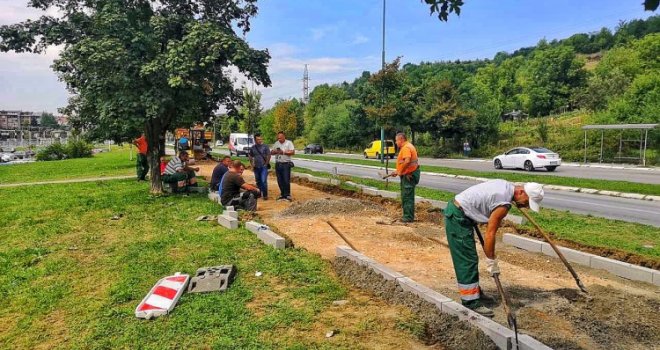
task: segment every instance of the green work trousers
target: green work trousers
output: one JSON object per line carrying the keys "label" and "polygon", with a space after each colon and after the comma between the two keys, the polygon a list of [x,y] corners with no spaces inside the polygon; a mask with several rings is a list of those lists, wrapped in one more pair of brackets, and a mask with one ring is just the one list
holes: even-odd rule
{"label": "green work trousers", "polygon": [[400,177],[400,181],[401,197],[403,213],[403,222],[410,222],[414,221],[415,201],[415,187],[420,182],[420,176],[421,172],[419,166],[416,170],[409,174],[404,175]]}
{"label": "green work trousers", "polygon": [[451,200],[444,211],[446,235],[448,241],[457,281],[462,304],[470,308],[476,308],[480,306],[480,293],[478,263],[478,257],[474,237],[474,222],[469,218],[455,205],[453,200]]}
{"label": "green work trousers", "polygon": [[137,178],[139,180],[146,180],[146,175],[148,174],[149,168],[147,157],[145,154],[138,153],[137,156],[136,168]]}
{"label": "green work trousers", "polygon": [[179,182],[185,181],[185,185],[180,187],[185,189],[190,184],[190,180],[196,177],[195,172],[193,171],[186,172],[177,172],[173,174],[169,175],[165,174],[162,178],[163,182],[171,184],[172,188],[174,192],[178,191],[180,189]]}

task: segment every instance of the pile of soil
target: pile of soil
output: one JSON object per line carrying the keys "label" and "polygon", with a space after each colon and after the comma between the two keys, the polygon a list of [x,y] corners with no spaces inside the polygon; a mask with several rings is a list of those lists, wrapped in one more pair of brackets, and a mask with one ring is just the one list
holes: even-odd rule
{"label": "pile of soil", "polygon": [[379,207],[373,203],[350,198],[334,199],[324,198],[326,199],[316,199],[294,204],[280,213],[282,217],[319,215],[336,214],[348,214],[352,215],[364,212],[375,212],[379,210]]}
{"label": "pile of soil", "polygon": [[339,276],[360,288],[371,292],[380,298],[390,303],[405,305],[418,315],[425,325],[424,333],[420,337],[427,345],[439,343],[445,348],[466,350],[473,349],[498,349],[493,341],[480,330],[454,316],[440,313],[435,306],[412,294],[404,291],[392,281],[387,280],[372,271],[345,258],[336,258],[333,263],[335,269]]}

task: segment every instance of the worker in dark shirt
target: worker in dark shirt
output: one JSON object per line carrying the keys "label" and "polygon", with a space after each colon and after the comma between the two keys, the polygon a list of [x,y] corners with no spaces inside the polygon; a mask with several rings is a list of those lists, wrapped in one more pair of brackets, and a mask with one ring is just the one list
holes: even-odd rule
{"label": "worker in dark shirt", "polygon": [[222,181],[221,202],[222,206],[233,206],[238,209],[243,209],[249,211],[256,211],[257,207],[257,198],[260,197],[260,191],[256,186],[246,183],[242,176],[245,166],[238,160],[231,164],[233,165],[225,175]]}
{"label": "worker in dark shirt", "polygon": [[223,176],[228,170],[228,169],[231,164],[231,159],[229,156],[225,156],[215,167],[212,173],[211,179],[210,186],[211,191],[218,191],[220,182]]}

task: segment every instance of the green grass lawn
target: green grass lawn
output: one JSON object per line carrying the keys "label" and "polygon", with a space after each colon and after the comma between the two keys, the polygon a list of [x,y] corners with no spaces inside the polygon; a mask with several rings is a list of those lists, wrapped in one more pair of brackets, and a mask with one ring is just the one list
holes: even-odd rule
{"label": "green grass lawn", "polygon": [[[24,349],[39,348],[85,349],[96,348],[179,348],[322,349],[368,347],[372,344],[382,344],[384,338],[415,342],[415,333],[420,333],[418,320],[404,309],[386,305],[367,296],[357,302],[350,296],[356,294],[338,281],[329,264],[318,256],[299,249],[276,250],[261,243],[254,235],[243,229],[229,231],[212,222],[199,222],[194,219],[200,215],[218,213],[221,208],[203,195],[154,197],[148,194],[148,184],[127,180],[109,180],[96,182],[34,186],[0,189],[3,207],[0,217],[0,325],[0,348]],[[184,294],[173,313],[151,321],[136,319],[133,310],[157,280],[178,271],[192,274],[200,267],[234,263],[238,269],[237,281],[224,293]],[[350,298],[351,303],[344,307],[353,310],[347,318],[331,301]],[[324,332],[342,326],[337,336],[326,340]],[[123,214],[119,220],[111,220],[112,216]],[[387,307],[390,317],[380,312]],[[255,276],[256,271],[264,272],[260,278]]]}
{"label": "green grass lawn", "polygon": [[[423,165],[423,171],[427,172],[444,173],[449,174],[502,179],[514,182],[535,182],[547,184],[587,188],[623,192],[637,193],[649,195],[660,195],[660,185],[636,183],[634,182],[576,178],[555,176],[545,176],[530,174],[499,172],[489,172],[477,171],[436,166]],[[326,156],[302,155],[296,155],[297,158],[319,160],[352,164],[377,166],[381,163],[377,160],[356,159]]]}
{"label": "green grass lawn", "polygon": [[135,149],[133,152],[133,161],[129,160],[130,155],[128,147],[122,148],[113,148],[112,152],[105,152],[97,154],[90,158],[71,159],[59,161],[48,161],[0,166],[0,184],[5,184],[29,182],[83,178],[108,177],[112,176],[131,175],[135,175]]}
{"label": "green grass lawn", "polygon": [[[591,247],[612,249],[635,254],[656,261],[660,261],[660,229],[652,226],[576,214],[568,212],[544,208],[538,213],[529,212],[541,227],[558,239],[574,242]],[[431,199],[447,201],[454,197],[455,193],[417,186],[416,195]],[[381,189],[386,189],[385,181],[368,179],[357,177],[342,176],[343,179]],[[302,172],[323,177],[331,177],[329,173],[318,172],[296,166],[296,172]],[[399,183],[390,183],[387,190],[399,192]],[[522,228],[531,231],[535,230],[531,224],[525,224]],[[513,207],[512,214],[522,215],[517,209]],[[344,188],[350,188],[343,183]]]}

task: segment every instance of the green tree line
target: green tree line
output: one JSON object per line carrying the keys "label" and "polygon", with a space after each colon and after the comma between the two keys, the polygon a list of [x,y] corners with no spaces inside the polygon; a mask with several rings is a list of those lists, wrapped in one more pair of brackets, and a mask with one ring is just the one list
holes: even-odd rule
{"label": "green tree line", "polygon": [[[332,85],[324,84],[314,87],[307,105],[296,99],[278,101],[272,108],[263,112],[258,121],[259,129],[270,141],[278,130],[285,130],[289,137],[298,141],[298,146],[307,143],[321,143],[324,147],[360,150],[370,141],[379,137],[382,125],[390,139],[398,131],[406,131],[431,155],[439,156],[459,151],[466,140],[476,149],[495,144],[500,138],[500,126],[504,113],[520,111],[532,119],[581,109],[588,112],[593,123],[629,123],[658,122],[660,107],[660,16],[620,23],[614,33],[606,28],[590,34],[577,34],[562,40],[541,40],[536,46],[517,50],[513,53],[499,52],[491,59],[470,61],[428,62],[401,65],[398,57],[376,73],[364,72],[355,81]],[[547,126],[540,122],[538,133],[540,145],[548,140]]]}

